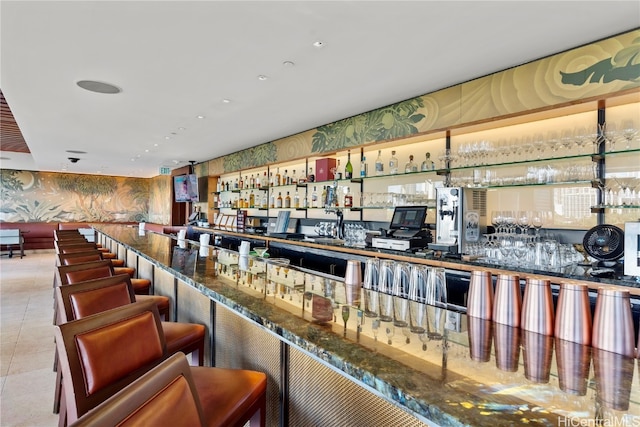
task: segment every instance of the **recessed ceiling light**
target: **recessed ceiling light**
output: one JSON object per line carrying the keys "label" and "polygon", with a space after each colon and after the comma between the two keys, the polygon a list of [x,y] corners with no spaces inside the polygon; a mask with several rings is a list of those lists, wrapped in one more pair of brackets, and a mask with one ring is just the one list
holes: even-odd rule
{"label": "recessed ceiling light", "polygon": [[288,67],[292,67],[296,64],[294,62],[290,61],[284,61],[283,64],[283,66]]}
{"label": "recessed ceiling light", "polygon": [[195,116],[199,119],[203,119],[206,117],[202,115],[197,115],[199,116]]}
{"label": "recessed ceiling light", "polygon": [[313,46],[317,48],[320,48],[324,47],[324,42],[320,41],[317,41],[313,43]]}
{"label": "recessed ceiling light", "polygon": [[76,82],[78,86],[86,90],[93,92],[105,94],[116,94],[121,92],[121,89],[111,84],[96,81],[88,80],[83,80]]}
{"label": "recessed ceiling light", "polygon": [[158,147],[160,145],[158,143],[154,143],[154,147]]}
{"label": "recessed ceiling light", "polygon": [[67,153],[78,154],[87,154],[87,152],[79,150],[66,150]]}
{"label": "recessed ceiling light", "polygon": [[170,138],[172,137],[168,136],[163,137],[167,140],[172,139]]}
{"label": "recessed ceiling light", "polygon": [[178,130],[183,131],[187,129],[184,127],[179,127]]}
{"label": "recessed ceiling light", "polygon": [[130,161],[135,162],[136,159],[135,158],[131,158]]}
{"label": "recessed ceiling light", "polygon": [[221,101],[226,104],[231,103],[231,100],[230,99],[226,99],[226,98]]}
{"label": "recessed ceiling light", "polygon": [[269,78],[265,75],[259,75],[257,76],[258,80],[263,81],[267,80]]}
{"label": "recessed ceiling light", "polygon": [[147,154],[150,150],[149,149],[145,149],[145,151]]}

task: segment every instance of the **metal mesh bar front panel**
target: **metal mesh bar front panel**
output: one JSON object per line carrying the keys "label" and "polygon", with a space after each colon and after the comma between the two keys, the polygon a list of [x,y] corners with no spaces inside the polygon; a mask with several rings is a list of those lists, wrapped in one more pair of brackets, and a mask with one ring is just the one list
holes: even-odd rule
{"label": "metal mesh bar front panel", "polygon": [[407,427],[411,426],[420,427],[427,425],[406,412],[397,407],[302,352],[292,347],[290,351],[290,370],[289,385],[290,389],[289,406],[289,426],[400,426]]}
{"label": "metal mesh bar front panel", "polygon": [[211,314],[211,307],[212,301],[207,297],[181,280],[178,280],[177,298],[178,302],[178,312],[177,321],[180,322],[204,324],[206,328],[205,337],[204,366],[211,366],[211,327],[212,323]]}
{"label": "metal mesh bar front panel", "polygon": [[281,388],[280,373],[280,342],[276,337],[229,310],[220,304],[215,304],[215,321],[214,326],[215,348],[215,366],[226,368],[246,369],[264,372],[268,377],[267,400],[267,413],[266,426],[279,426],[279,393]]}

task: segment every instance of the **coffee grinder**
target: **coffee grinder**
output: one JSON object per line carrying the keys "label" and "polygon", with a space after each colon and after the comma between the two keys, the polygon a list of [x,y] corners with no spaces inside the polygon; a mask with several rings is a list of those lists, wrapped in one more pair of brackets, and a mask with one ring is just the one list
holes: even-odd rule
{"label": "coffee grinder", "polygon": [[486,189],[455,187],[437,187],[436,192],[436,229],[435,242],[428,245],[429,249],[455,254],[462,254],[466,249],[467,243],[478,242],[482,234],[486,233]]}

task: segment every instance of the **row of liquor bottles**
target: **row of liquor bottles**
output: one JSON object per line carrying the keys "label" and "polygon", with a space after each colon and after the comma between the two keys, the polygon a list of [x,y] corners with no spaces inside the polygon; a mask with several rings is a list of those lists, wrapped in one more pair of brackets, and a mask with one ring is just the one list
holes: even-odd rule
{"label": "row of liquor bottles", "polygon": [[[268,192],[255,193],[252,191],[244,197],[236,197],[233,199],[219,200],[214,198],[214,208],[247,209],[296,209],[319,208],[325,207],[325,201],[327,197],[327,187],[323,186],[322,191],[318,192],[316,186],[313,186],[313,190],[308,196],[305,190],[301,192],[296,189],[291,196],[291,191],[281,192],[270,191],[270,196]],[[336,200],[336,204],[342,202],[342,206],[348,208],[353,207],[353,196],[346,186],[347,190],[342,200]]]}
{"label": "row of liquor bottles", "polygon": [[[309,167],[309,174],[304,170],[297,174],[295,169],[290,175],[288,169],[284,169],[284,173],[280,174],[280,168],[278,167],[275,173],[264,171],[262,175],[258,173],[244,176],[241,175],[235,179],[223,180],[218,180],[217,188],[217,192],[248,189],[256,189],[279,186],[303,184],[311,182],[315,182],[315,175],[313,171],[313,167]],[[435,164],[431,159],[430,152],[425,153],[425,159],[420,166],[414,160],[414,156],[410,154],[409,159],[404,168],[404,173],[435,170]],[[340,160],[338,159],[332,173],[335,179],[354,179],[353,165],[351,161],[351,154],[348,150],[347,158],[347,162],[343,170],[340,166]],[[394,149],[388,162],[388,174],[399,174],[399,161],[396,156],[396,152]],[[385,175],[385,163],[382,156],[382,150],[378,150],[378,155],[374,164],[375,175]],[[365,154],[361,155],[360,170],[360,177],[365,177],[369,176],[369,170]]]}

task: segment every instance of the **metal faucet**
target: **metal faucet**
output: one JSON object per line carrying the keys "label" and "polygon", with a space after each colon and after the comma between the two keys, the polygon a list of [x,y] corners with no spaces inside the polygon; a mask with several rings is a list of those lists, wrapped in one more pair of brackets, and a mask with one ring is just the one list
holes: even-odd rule
{"label": "metal faucet", "polygon": [[343,213],[342,209],[337,206],[338,194],[338,183],[335,179],[332,185],[328,186],[327,191],[326,200],[324,201],[325,207],[325,213],[336,213],[337,217],[337,239],[344,239],[344,224]]}

